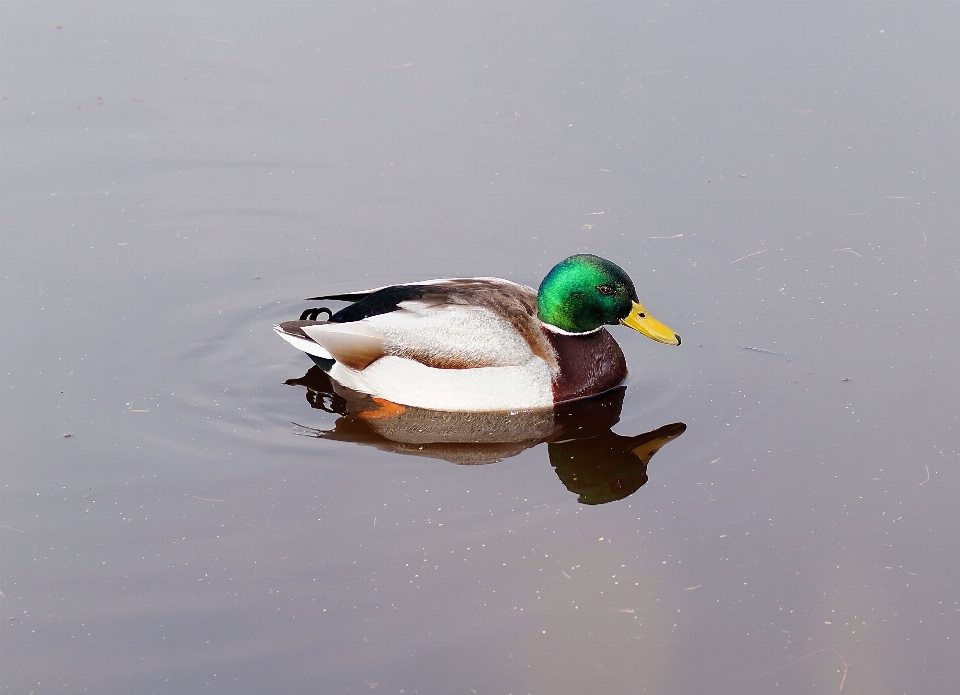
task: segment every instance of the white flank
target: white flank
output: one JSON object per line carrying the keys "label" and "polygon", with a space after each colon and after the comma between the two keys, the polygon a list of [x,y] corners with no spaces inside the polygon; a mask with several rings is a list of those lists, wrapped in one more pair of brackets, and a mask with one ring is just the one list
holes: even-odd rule
{"label": "white flank", "polygon": [[330,376],[348,388],[380,397],[399,404],[435,410],[474,411],[497,411],[545,408],[554,406],[550,372],[545,362],[536,356],[521,366],[475,368],[469,369],[444,369],[432,368],[410,359],[386,355],[360,372],[336,363],[330,371]]}
{"label": "white flank", "polygon": [[457,305],[431,305],[418,301],[410,301],[399,304],[403,310],[377,316],[364,320],[375,326],[385,338],[388,354],[401,354],[424,353],[436,356],[462,360],[466,363],[485,363],[490,366],[515,366],[525,364],[533,355],[528,344],[510,323],[493,310],[484,307]]}
{"label": "white flank", "polygon": [[465,364],[482,363],[491,366],[518,366],[526,363],[534,356],[528,344],[516,331],[511,324],[494,311],[484,307],[461,305],[436,305],[414,300],[400,303],[401,310],[374,316],[357,322],[316,324],[303,327],[304,332],[336,358],[338,354],[383,354],[399,356],[428,356],[434,360]]}

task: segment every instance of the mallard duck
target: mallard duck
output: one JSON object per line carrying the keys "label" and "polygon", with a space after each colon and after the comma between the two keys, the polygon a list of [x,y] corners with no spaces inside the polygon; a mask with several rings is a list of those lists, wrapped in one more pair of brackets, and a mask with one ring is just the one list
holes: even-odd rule
{"label": "mallard duck", "polygon": [[680,336],[651,316],[639,301],[632,280],[618,265],[597,256],[582,253],[559,262],[542,281],[538,290],[499,278],[440,279],[309,298],[352,302],[335,313],[326,308],[307,309],[299,319],[273,327],[283,339],[309,355],[332,378],[350,389],[372,395],[387,408],[397,405],[449,411],[494,411],[551,408],[556,404],[597,395],[620,385],[628,373],[624,354],[604,325],[624,324],[658,342],[680,346]]}

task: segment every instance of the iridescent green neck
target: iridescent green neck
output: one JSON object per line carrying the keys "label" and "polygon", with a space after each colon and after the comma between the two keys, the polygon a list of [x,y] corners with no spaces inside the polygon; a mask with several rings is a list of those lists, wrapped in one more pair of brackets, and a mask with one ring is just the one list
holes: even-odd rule
{"label": "iridescent green neck", "polygon": [[584,254],[569,257],[555,266],[544,279],[540,286],[538,294],[538,315],[541,321],[571,333],[584,333],[593,331],[605,324],[615,324],[629,313],[632,300],[636,295],[632,282],[623,270],[611,262],[596,256]]}

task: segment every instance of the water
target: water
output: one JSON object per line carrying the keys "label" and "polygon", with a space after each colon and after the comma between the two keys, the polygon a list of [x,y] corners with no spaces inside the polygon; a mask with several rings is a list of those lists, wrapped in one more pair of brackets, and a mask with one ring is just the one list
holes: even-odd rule
{"label": "water", "polygon": [[[5,692],[625,693],[952,693],[960,683],[954,652],[960,636],[958,420],[958,190],[957,6],[953,3],[3,3],[0,7],[2,296],[0,526],[1,682]],[[556,261],[577,251],[603,254],[629,271],[647,308],[685,338],[680,348],[657,345],[625,329],[613,329],[632,369],[625,393],[599,424],[582,413],[568,416],[615,442],[678,422],[687,428],[648,461],[608,475],[627,496],[588,505],[550,436],[556,423],[523,423],[485,451],[417,450],[382,435],[371,445],[305,435],[350,430],[350,416],[311,407],[303,383],[312,364],[269,330],[308,307],[300,298],[432,277],[493,275],[535,285]]]}

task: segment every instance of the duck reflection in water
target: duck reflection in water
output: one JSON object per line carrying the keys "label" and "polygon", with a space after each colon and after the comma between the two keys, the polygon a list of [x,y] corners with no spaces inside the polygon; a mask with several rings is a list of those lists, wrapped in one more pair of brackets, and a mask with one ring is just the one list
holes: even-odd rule
{"label": "duck reflection in water", "polygon": [[461,465],[487,464],[506,459],[541,443],[547,442],[550,462],[561,481],[584,504],[596,505],[623,499],[638,490],[648,479],[646,471],[650,460],[665,444],[680,436],[687,429],[684,423],[673,423],[637,436],[620,436],[610,429],[619,422],[626,387],[622,386],[593,398],[561,404],[550,410],[506,412],[448,412],[406,407],[345,388],[314,366],[302,378],[285,381],[286,385],[306,387],[306,399],[313,408],[340,415],[332,429],[326,430],[297,425],[296,434],[324,439],[372,446],[388,452],[443,459]]}

